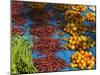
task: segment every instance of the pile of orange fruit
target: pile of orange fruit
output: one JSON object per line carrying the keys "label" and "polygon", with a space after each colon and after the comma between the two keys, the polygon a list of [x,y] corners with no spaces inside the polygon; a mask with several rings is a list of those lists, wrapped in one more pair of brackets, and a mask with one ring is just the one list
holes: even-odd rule
{"label": "pile of orange fruit", "polygon": [[28,6],[34,9],[44,9],[47,4],[45,3],[29,3]]}
{"label": "pile of orange fruit", "polygon": [[72,34],[70,35],[75,35],[82,34],[83,33],[82,28],[80,31],[80,27],[76,24],[72,23],[68,23],[64,28],[64,32],[67,33]]}
{"label": "pile of orange fruit", "polygon": [[89,31],[95,32],[96,30],[94,27],[88,26],[81,24],[83,25],[79,24],[69,23],[68,24],[63,27],[65,28],[63,28],[65,33],[68,33],[72,35],[72,36],[75,35],[82,35],[84,32]]}
{"label": "pile of orange fruit", "polygon": [[96,15],[93,13],[90,12],[86,14],[86,20],[92,21],[95,22],[96,20]]}
{"label": "pile of orange fruit", "polygon": [[95,41],[89,36],[79,35],[81,36],[75,35],[73,36],[72,36],[69,38],[64,38],[65,41],[68,41],[68,44],[66,44],[62,47],[66,48],[67,46],[68,49],[75,50],[81,50],[79,49],[87,50],[95,46]]}
{"label": "pile of orange fruit", "polygon": [[85,20],[83,16],[82,17],[81,12],[76,11],[72,10],[67,10],[69,11],[66,11],[64,16],[66,21],[68,21],[68,23],[73,23],[71,22],[76,23],[81,23]]}
{"label": "pile of orange fruit", "polygon": [[74,53],[76,54],[73,54],[71,59],[72,61],[73,62],[69,65],[73,68],[77,68],[84,69],[93,69],[95,65],[96,61],[96,60],[92,53],[90,52],[85,51],[83,50],[79,50],[81,51]]}
{"label": "pile of orange fruit", "polygon": [[54,8],[60,11],[65,11],[69,9],[71,9],[71,6],[73,5],[68,4],[70,5],[66,4],[68,5],[62,4],[52,4]]}
{"label": "pile of orange fruit", "polygon": [[83,5],[72,5],[72,9],[76,11],[83,12],[87,9],[87,6]]}

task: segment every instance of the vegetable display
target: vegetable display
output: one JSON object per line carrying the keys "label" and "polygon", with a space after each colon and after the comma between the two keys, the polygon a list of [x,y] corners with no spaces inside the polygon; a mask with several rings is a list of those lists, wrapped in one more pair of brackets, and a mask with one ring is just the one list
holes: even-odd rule
{"label": "vegetable display", "polygon": [[96,10],[96,6],[92,5],[85,5],[67,4],[47,3],[40,2],[12,1],[11,13],[11,24],[12,22],[11,31],[11,74],[16,74],[14,75],[21,74],[30,74],[35,73],[54,72],[72,71],[79,70],[89,70],[96,69]]}

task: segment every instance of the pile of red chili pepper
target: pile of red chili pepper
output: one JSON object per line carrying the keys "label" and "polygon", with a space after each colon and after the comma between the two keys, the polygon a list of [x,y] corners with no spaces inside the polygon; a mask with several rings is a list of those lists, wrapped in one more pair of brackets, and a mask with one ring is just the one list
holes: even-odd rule
{"label": "pile of red chili pepper", "polygon": [[24,25],[25,24],[27,20],[21,17],[23,16],[19,15],[13,15],[12,17],[12,21],[16,24],[14,26],[13,24],[12,31],[12,35],[17,34],[22,35],[23,33],[23,29],[22,31],[21,25]]}
{"label": "pile of red chili pepper", "polygon": [[57,28],[57,27],[52,26],[48,25],[36,25],[32,27],[30,31],[33,35],[40,37],[44,37],[44,38],[52,36],[54,32]]}
{"label": "pile of red chili pepper", "polygon": [[40,10],[36,9],[38,10],[32,10],[29,14],[32,20],[37,22],[39,24],[48,24],[48,22],[54,14],[49,11],[50,12],[48,12],[44,10]]}
{"label": "pile of red chili pepper", "polygon": [[49,54],[51,52],[52,53],[56,52],[56,51],[61,49],[59,46],[59,39],[55,39],[51,37],[57,28],[57,27],[47,25],[39,26],[41,25],[37,26],[33,26],[30,31],[32,34],[39,37],[37,41],[36,40],[34,47],[33,45],[33,50],[37,50],[44,54]]}
{"label": "pile of red chili pepper", "polygon": [[22,27],[17,26],[19,27],[13,27],[12,30],[12,35],[18,34],[19,35],[23,35],[24,32],[23,31],[21,28]]}
{"label": "pile of red chili pepper", "polygon": [[12,15],[18,14],[22,12],[22,10],[24,7],[24,3],[23,2],[19,2],[13,1],[12,4],[12,13],[13,11]]}
{"label": "pile of red chili pepper", "polygon": [[47,37],[45,38],[41,38],[37,41],[36,42],[33,48],[33,50],[37,50],[44,54],[49,54],[50,52],[54,53],[59,50],[61,50],[61,48],[59,46],[59,39],[55,39],[51,37]]}
{"label": "pile of red chili pepper", "polygon": [[57,27],[52,26],[48,25],[36,25],[38,26],[33,26],[30,31],[32,35],[34,35],[38,37],[38,38],[35,43],[33,47],[33,50],[36,50],[41,52],[41,54],[45,54],[47,56],[43,58],[41,58],[33,59],[33,63],[36,64],[37,68],[39,71],[40,72],[49,72],[60,71],[62,68],[67,67],[68,67],[68,65],[65,60],[58,58],[55,56],[55,52],[63,49],[60,47],[59,46],[60,42],[59,44],[59,39],[56,39],[52,38],[53,33],[57,30]]}
{"label": "pile of red chili pepper", "polygon": [[23,17],[22,13],[23,14],[22,12],[24,8],[24,3],[19,1],[20,2],[13,1],[12,4],[12,13],[13,11],[12,16],[12,22],[14,23],[12,29],[12,35],[16,34],[21,35],[23,34],[23,31],[20,26],[21,25],[25,24],[27,20],[24,18]]}
{"label": "pile of red chili pepper", "polygon": [[47,56],[48,57],[43,58],[33,59],[33,63],[37,65],[36,66],[39,72],[56,72],[61,70],[62,68],[70,66],[66,63],[66,61],[62,59],[55,57],[52,53]]}
{"label": "pile of red chili pepper", "polygon": [[17,15],[12,15],[12,21],[16,23],[18,25],[22,25],[26,23],[28,21],[24,18],[23,18],[21,14]]}

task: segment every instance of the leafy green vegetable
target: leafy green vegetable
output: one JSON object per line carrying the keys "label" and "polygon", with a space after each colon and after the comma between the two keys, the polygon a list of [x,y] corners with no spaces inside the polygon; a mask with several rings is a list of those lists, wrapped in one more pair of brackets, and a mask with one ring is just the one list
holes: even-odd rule
{"label": "leafy green vegetable", "polygon": [[26,41],[23,35],[23,37],[18,35],[14,35],[12,38],[12,65],[11,70],[12,68],[12,74],[21,74],[30,73],[34,73],[38,72],[38,71],[34,65],[33,66],[32,59],[32,50],[31,50],[32,48],[32,44],[27,41],[27,39]]}

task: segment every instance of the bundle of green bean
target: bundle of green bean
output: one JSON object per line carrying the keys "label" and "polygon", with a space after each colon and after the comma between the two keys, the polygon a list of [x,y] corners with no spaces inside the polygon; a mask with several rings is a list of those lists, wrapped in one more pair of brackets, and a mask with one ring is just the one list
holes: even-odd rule
{"label": "bundle of green bean", "polygon": [[25,39],[24,37],[17,35],[16,35],[12,37],[12,65],[11,70],[12,68],[12,74],[19,74],[30,73],[34,73],[38,72],[38,71],[34,65],[32,63],[32,53],[31,55],[32,51],[31,48],[32,50],[32,44],[30,43],[26,40]]}

